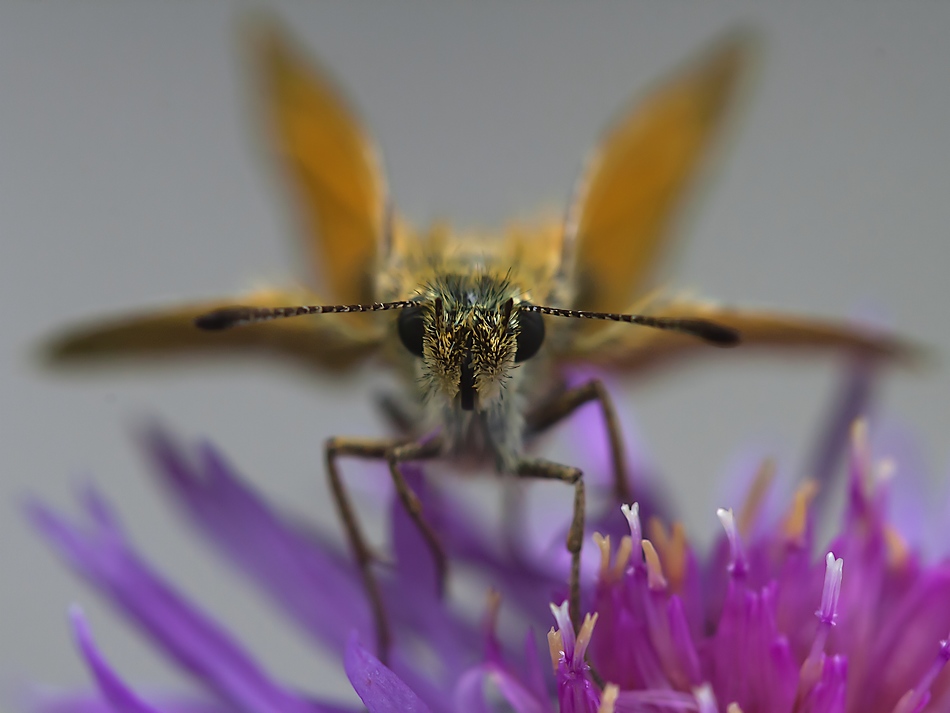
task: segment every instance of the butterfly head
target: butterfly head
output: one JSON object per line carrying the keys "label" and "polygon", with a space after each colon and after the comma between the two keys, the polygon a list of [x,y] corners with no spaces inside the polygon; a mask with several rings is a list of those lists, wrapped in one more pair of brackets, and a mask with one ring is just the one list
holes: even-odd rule
{"label": "butterfly head", "polygon": [[427,286],[413,306],[400,311],[397,321],[398,334],[403,347],[417,359],[420,382],[427,397],[441,396],[464,411],[482,411],[503,397],[505,388],[517,365],[538,353],[544,341],[544,324],[540,314],[525,311],[508,282],[485,276],[448,275]]}

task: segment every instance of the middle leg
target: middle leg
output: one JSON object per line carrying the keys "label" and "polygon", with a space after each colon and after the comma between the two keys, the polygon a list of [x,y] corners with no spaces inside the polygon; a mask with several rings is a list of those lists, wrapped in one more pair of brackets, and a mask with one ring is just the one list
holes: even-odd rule
{"label": "middle leg", "polygon": [[325,444],[326,465],[332,494],[356,560],[370,604],[375,624],[377,639],[377,653],[381,661],[386,662],[391,639],[388,620],[379,587],[371,566],[374,558],[364,536],[343,483],[336,460],[343,456],[387,461],[400,499],[426,540],[436,562],[441,585],[446,573],[446,558],[438,537],[423,517],[421,504],[398,468],[398,462],[434,456],[439,452],[439,441],[401,443],[390,440],[331,438]]}
{"label": "middle leg", "polygon": [[386,458],[397,495],[423,537],[435,562],[439,594],[443,594],[447,577],[447,559],[444,548],[438,535],[425,517],[419,498],[409,485],[400,468],[400,463],[431,458],[440,454],[442,447],[441,439],[435,438],[425,441],[416,441],[394,447],[386,452]]}
{"label": "middle leg", "polygon": [[610,397],[604,385],[600,380],[594,379],[578,387],[568,389],[528,414],[526,419],[529,432],[536,433],[543,431],[561,421],[583,405],[594,400],[600,403],[605,423],[611,455],[612,471],[615,496],[621,503],[628,503],[632,501],[627,475],[626,455],[617,415]]}
{"label": "middle leg", "polygon": [[569,604],[571,621],[575,631],[579,631],[581,622],[580,593],[580,555],[583,543],[585,514],[585,493],[582,470],[543,459],[520,459],[514,473],[520,477],[554,480],[573,485],[575,489],[572,518],[566,541],[567,548],[571,556],[571,565],[569,581]]}

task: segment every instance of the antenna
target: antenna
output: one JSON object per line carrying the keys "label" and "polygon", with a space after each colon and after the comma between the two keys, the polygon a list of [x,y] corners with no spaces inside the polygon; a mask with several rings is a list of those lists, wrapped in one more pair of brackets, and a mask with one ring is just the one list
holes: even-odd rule
{"label": "antenna", "polygon": [[643,315],[599,312],[548,307],[522,303],[518,308],[523,311],[534,312],[551,316],[623,322],[664,330],[682,333],[697,337],[711,344],[721,347],[731,347],[737,345],[741,340],[738,330],[703,319],[690,319],[655,317]]}
{"label": "antenna", "polygon": [[[242,306],[227,307],[201,315],[194,320],[198,328],[208,331],[218,331],[263,322],[301,316],[331,313],[356,313],[395,310],[418,306],[418,302],[409,299],[389,302],[346,305],[320,305],[277,307],[273,308]],[[737,330],[708,320],[654,317],[644,315],[598,312],[541,306],[522,302],[519,306],[520,311],[537,313],[550,316],[623,322],[695,336],[711,344],[722,347],[736,346],[740,341],[740,335]]]}
{"label": "antenna", "polygon": [[330,313],[373,312],[407,308],[419,305],[409,299],[389,302],[347,305],[319,305],[266,308],[262,307],[238,306],[222,308],[199,316],[195,319],[195,324],[198,328],[209,331],[218,331],[256,323],[300,316]]}

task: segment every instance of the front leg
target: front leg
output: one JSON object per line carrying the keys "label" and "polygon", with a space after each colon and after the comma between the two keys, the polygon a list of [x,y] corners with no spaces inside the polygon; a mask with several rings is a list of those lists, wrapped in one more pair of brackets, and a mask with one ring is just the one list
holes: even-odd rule
{"label": "front leg", "polygon": [[422,443],[408,443],[387,439],[334,438],[327,439],[325,446],[327,472],[333,497],[356,561],[370,604],[376,628],[378,657],[385,663],[391,643],[391,635],[389,623],[378,582],[372,570],[373,556],[357,519],[340,474],[337,459],[344,456],[366,459],[384,460],[389,464],[394,483],[401,501],[420,530],[433,553],[440,577],[444,578],[446,573],[446,559],[440,542],[432,529],[424,519],[418,498],[406,482],[398,468],[398,462],[431,457],[439,452],[439,441],[430,441]]}
{"label": "front leg", "polygon": [[592,401],[598,401],[601,406],[610,447],[615,497],[621,503],[629,503],[632,499],[627,478],[626,456],[618,418],[607,390],[600,380],[594,379],[580,386],[566,390],[528,414],[526,418],[526,423],[529,433],[537,433],[543,431],[567,417],[582,405]]}

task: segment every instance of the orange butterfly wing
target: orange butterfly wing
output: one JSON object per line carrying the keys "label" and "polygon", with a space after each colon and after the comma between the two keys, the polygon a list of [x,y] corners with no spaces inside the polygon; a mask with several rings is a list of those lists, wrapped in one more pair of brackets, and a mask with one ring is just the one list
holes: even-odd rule
{"label": "orange butterfly wing", "polygon": [[372,302],[375,298],[374,280],[379,250],[384,241],[386,222],[386,187],[377,150],[327,74],[307,58],[274,20],[257,19],[249,25],[252,63],[256,71],[265,127],[270,133],[303,225],[312,273],[322,278],[322,290],[333,302],[348,303]]}
{"label": "orange butterfly wing", "polygon": [[670,79],[652,90],[609,129],[590,161],[568,221],[568,254],[573,244],[577,297],[574,305],[580,309],[615,312],[622,310],[647,291],[647,282],[674,227],[674,220],[730,105],[742,72],[749,63],[751,41],[747,35],[738,33],[726,39]]}
{"label": "orange butterfly wing", "polygon": [[147,311],[75,328],[53,338],[43,349],[47,364],[62,365],[166,360],[170,357],[222,357],[261,354],[280,355],[312,367],[343,368],[375,348],[381,339],[378,321],[367,315],[324,315],[311,319],[284,320],[211,334],[197,329],[192,320],[202,313],[237,303],[257,306],[373,302],[377,250],[382,241],[385,206],[385,186],[373,146],[324,73],[307,61],[275,21],[257,18],[249,24],[251,58],[259,82],[261,106],[267,115],[267,125],[303,216],[313,272],[322,273],[330,297],[328,301],[303,290],[269,290],[225,300]]}
{"label": "orange butterfly wing", "polygon": [[233,299],[196,303],[117,317],[74,327],[55,337],[42,347],[42,358],[46,363],[56,366],[84,366],[105,364],[150,362],[155,364],[184,359],[225,358],[256,356],[278,356],[307,367],[340,369],[352,366],[378,346],[379,338],[363,331],[353,332],[346,315],[319,315],[248,326],[222,332],[207,332],[195,328],[194,320],[197,316],[222,307],[238,304],[266,307],[312,303],[317,301],[308,293],[271,290],[261,290]]}
{"label": "orange butterfly wing", "polygon": [[[696,318],[707,319],[739,331],[741,338],[739,349],[744,353],[751,349],[758,350],[767,348],[786,353],[794,351],[848,351],[870,358],[915,362],[923,355],[919,347],[879,329],[839,320],[826,320],[759,310],[728,307],[689,299],[675,299],[657,304],[642,303],[633,307],[631,311],[669,318]],[[604,329],[581,337],[575,342],[569,359],[577,359],[625,372],[639,372],[672,363],[684,357],[709,355],[717,352],[715,348],[693,337],[672,332],[615,323]]]}

